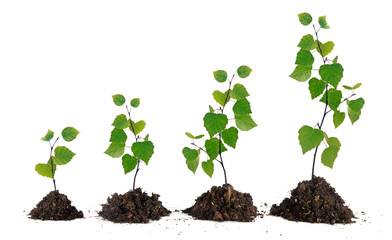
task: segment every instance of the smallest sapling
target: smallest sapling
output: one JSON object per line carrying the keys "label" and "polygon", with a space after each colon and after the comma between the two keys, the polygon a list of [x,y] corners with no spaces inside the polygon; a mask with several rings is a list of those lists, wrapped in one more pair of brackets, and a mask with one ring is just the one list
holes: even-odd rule
{"label": "smallest sapling", "polygon": [[[146,122],[142,120],[135,122],[131,119],[131,109],[139,106],[140,102],[140,98],[133,98],[130,102],[130,107],[126,104],[126,100],[124,96],[120,94],[117,94],[112,96],[114,104],[118,106],[123,106],[125,103],[128,117],[124,114],[119,114],[114,120],[112,124],[114,128],[111,133],[110,141],[110,145],[104,153],[114,158],[122,157],[122,163],[125,175],[126,174],[136,169],[133,182],[133,190],[135,190],[135,185],[136,179],[140,166],[140,161],[143,161],[147,165],[154,152],[154,145],[149,139],[149,133],[143,138],[138,134],[143,131],[146,125]],[[126,131],[130,131],[136,141],[131,146],[126,146],[126,142],[128,137]],[[128,153],[124,154],[126,147],[132,149],[132,155]]]}
{"label": "smallest sapling", "polygon": [[[55,178],[54,178],[57,167],[57,165],[64,165],[70,162],[75,155],[71,150],[64,146],[57,146],[55,149],[55,146],[60,137],[56,137],[52,145],[51,141],[54,136],[54,132],[49,129],[45,136],[41,138],[41,140],[48,142],[50,146],[50,157],[47,163],[38,163],[35,168],[36,172],[41,175],[45,177],[52,178],[54,186],[54,190],[57,191],[56,186]],[[65,127],[61,133],[62,138],[66,141],[69,142],[73,141],[78,135],[79,131],[72,127]]]}

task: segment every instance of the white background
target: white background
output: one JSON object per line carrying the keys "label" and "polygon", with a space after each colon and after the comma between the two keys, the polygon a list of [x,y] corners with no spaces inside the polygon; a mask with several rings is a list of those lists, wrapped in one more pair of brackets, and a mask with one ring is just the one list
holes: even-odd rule
{"label": "white background", "polygon": [[[390,8],[387,1],[164,1],[79,1],[1,1],[0,6],[0,39],[1,169],[1,228],[15,235],[44,239],[90,236],[100,239],[141,236],[147,239],[157,236],[192,238],[203,236],[264,236],[269,239],[352,238],[367,236],[376,239],[386,238],[390,209],[391,134],[390,93],[391,85],[390,65],[391,47]],[[332,171],[317,160],[316,174],[325,177],[357,214],[364,210],[367,221],[359,220],[357,224],[332,226],[321,224],[295,223],[269,216],[251,223],[219,223],[192,220],[180,214],[146,225],[114,224],[98,219],[96,212],[111,194],[127,192],[132,186],[133,172],[124,176],[120,159],[113,159],[103,153],[108,147],[113,118],[126,110],[113,104],[111,96],[121,92],[129,101],[135,97],[141,98],[140,107],[132,112],[134,120],[145,120],[147,125],[143,133],[148,133],[155,146],[155,152],[148,167],[142,165],[136,184],[149,193],[159,193],[163,202],[170,210],[183,209],[193,204],[195,198],[212,186],[224,183],[221,168],[217,164],[212,180],[199,168],[194,176],[187,168],[181,150],[192,142],[183,133],[205,134],[202,119],[210,104],[216,106],[211,94],[215,90],[226,91],[228,86],[214,81],[212,72],[222,68],[232,75],[240,65],[248,65],[254,70],[247,79],[234,79],[247,87],[255,121],[260,126],[248,132],[241,132],[236,149],[223,154],[229,181],[237,190],[252,193],[255,205],[279,203],[299,181],[310,179],[312,152],[302,155],[296,134],[301,125],[315,126],[321,119],[324,105],[310,98],[307,83],[300,83],[288,77],[294,68],[297,45],[302,36],[313,32],[311,26],[303,27],[296,16],[301,12],[310,12],[316,24],[318,16],[326,15],[331,29],[319,31],[320,42],[334,41],[335,47],[330,56],[337,55],[345,70],[341,84],[352,85],[362,81],[362,86],[356,93],[366,100],[360,120],[352,126],[348,119],[337,129],[333,127],[332,114],[328,115],[323,129],[331,136],[339,137],[342,146]],[[66,126],[73,126],[80,131],[78,138],[70,143],[59,141],[77,154],[68,165],[58,167],[56,178],[58,186],[88,218],[69,222],[45,222],[29,220],[26,215],[53,187],[51,180],[40,176],[34,171],[35,164],[48,161],[50,145],[40,140],[49,127],[58,136]],[[321,59],[316,56],[315,66],[321,65]]]}

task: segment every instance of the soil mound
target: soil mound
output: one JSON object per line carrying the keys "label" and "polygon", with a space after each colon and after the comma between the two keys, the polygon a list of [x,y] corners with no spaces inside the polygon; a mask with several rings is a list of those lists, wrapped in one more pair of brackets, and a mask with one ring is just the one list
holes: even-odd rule
{"label": "soil mound", "polygon": [[344,201],[336,192],[324,178],[314,176],[314,184],[310,181],[301,181],[296,188],[292,190],[290,198],[285,198],[281,204],[277,206],[275,203],[270,210],[271,215],[279,216],[292,221],[298,221],[314,223],[326,223],[330,224],[341,223],[352,223],[352,218],[354,218],[352,210],[346,206]]}
{"label": "soil mound", "polygon": [[61,194],[57,191],[52,191],[43,198],[29,214],[31,219],[48,220],[72,220],[78,218],[84,218],[82,211],[78,211],[75,207],[71,205],[71,201],[67,197],[65,194]]}
{"label": "soil mound", "polygon": [[158,194],[153,194],[150,196],[139,188],[121,195],[116,193],[107,199],[107,203],[102,205],[102,210],[98,214],[105,219],[113,222],[120,223],[148,223],[150,219],[153,220],[158,220],[162,217],[170,214],[170,211],[163,207],[161,201],[158,200],[159,196]]}
{"label": "soil mound", "polygon": [[253,201],[251,195],[247,193],[242,193],[237,191],[230,185],[224,185],[218,187],[214,186],[208,191],[204,193],[196,199],[196,203],[191,207],[182,211],[192,216],[197,219],[205,220],[224,221],[230,221],[249,222],[253,221],[257,214],[257,208],[253,205]]}

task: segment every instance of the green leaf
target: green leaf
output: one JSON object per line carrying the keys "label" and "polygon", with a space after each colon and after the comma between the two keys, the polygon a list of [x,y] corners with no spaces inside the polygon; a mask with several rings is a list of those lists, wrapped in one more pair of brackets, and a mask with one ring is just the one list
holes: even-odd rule
{"label": "green leaf", "polygon": [[252,113],[249,101],[245,98],[244,99],[238,100],[235,103],[232,108],[235,115],[245,114],[249,114]]}
{"label": "green leaf", "polygon": [[352,100],[348,101],[348,105],[351,110],[356,111],[360,111],[363,107],[365,103],[364,99],[363,98],[359,98],[355,100]]}
{"label": "green leaf", "polygon": [[183,154],[186,159],[186,163],[189,169],[194,173],[195,173],[197,168],[199,164],[199,156],[200,152],[197,150],[191,149],[187,147],[184,147],[182,151]]}
{"label": "green leaf", "polygon": [[144,139],[144,141],[148,141],[149,139],[149,134],[147,134]]}
{"label": "green leaf", "polygon": [[353,90],[353,88],[349,86],[345,85],[342,86],[342,87],[348,90]]}
{"label": "green leaf", "polygon": [[131,148],[133,153],[135,157],[143,161],[148,165],[148,163],[150,159],[154,152],[154,146],[152,142],[150,141],[146,141],[142,142],[137,142],[133,143]]}
{"label": "green leaf", "polygon": [[[205,141],[205,145],[206,151],[210,159],[214,159],[218,157],[219,153],[219,139],[217,138],[211,138],[213,139],[208,139]],[[226,152],[224,151],[228,151],[227,150],[223,143],[221,141],[221,153]]]}
{"label": "green leaf", "polygon": [[336,111],[335,111],[333,115],[333,121],[335,128],[336,128],[342,124],[345,118],[345,114],[344,112]]}
{"label": "green leaf", "polygon": [[257,126],[257,125],[249,114],[241,114],[239,115],[235,115],[235,122],[237,127],[242,131],[246,131],[250,130],[255,127]]}
{"label": "green leaf", "polygon": [[297,46],[304,50],[306,50],[310,51],[316,48],[317,46],[317,44],[314,39],[312,35],[310,34],[306,34],[308,35],[303,36],[298,45]]}
{"label": "green leaf", "polygon": [[334,146],[338,148],[338,150],[340,150],[341,144],[339,140],[337,139],[339,138],[333,137],[325,137],[326,140],[329,146]]}
{"label": "green leaf", "polygon": [[64,165],[68,163],[74,157],[75,153],[74,153],[66,147],[64,146],[57,146],[54,151],[55,155],[54,162],[56,165]]}
{"label": "green leaf", "polygon": [[220,104],[222,106],[224,106],[225,105],[226,95],[223,93],[217,90],[216,90],[213,92],[213,96],[216,102]]}
{"label": "green leaf", "polygon": [[339,149],[335,146],[331,146],[325,149],[324,150],[321,156],[321,162],[326,166],[332,169],[333,167],[334,161],[336,160]]}
{"label": "green leaf", "polygon": [[[331,88],[332,89],[328,89],[328,105],[332,110],[337,111],[337,109],[341,103],[342,96],[342,92],[339,90],[338,90]],[[323,96],[320,100],[320,102],[326,103],[326,96],[325,92]]]}
{"label": "green leaf", "polygon": [[125,175],[126,174],[132,171],[137,165],[137,158],[128,154],[125,154],[122,158],[122,163]]}
{"label": "green leaf", "polygon": [[116,128],[114,128],[111,133],[111,136],[109,141],[115,143],[125,143],[127,139],[127,136],[124,130]]}
{"label": "green leaf", "polygon": [[363,83],[358,83],[352,87],[353,90],[358,89],[362,84]]}
{"label": "green leaf", "polygon": [[78,130],[72,127],[67,127],[63,129],[62,133],[61,133],[64,140],[68,142],[72,141],[73,140],[78,136],[79,132]]}
{"label": "green leaf", "polygon": [[303,13],[298,14],[299,20],[300,21],[302,25],[306,26],[310,24],[312,21],[312,16],[308,13],[305,12]]}
{"label": "green leaf", "polygon": [[224,114],[207,113],[204,117],[203,120],[204,122],[204,126],[209,134],[211,138],[216,134],[220,132],[225,129],[228,122],[228,119],[226,115]]}
{"label": "green leaf", "polygon": [[118,158],[122,156],[124,153],[125,147],[125,143],[118,143],[112,142],[114,143],[111,143],[107,150],[104,153],[114,158]]}
{"label": "green leaf", "polygon": [[242,84],[237,83],[237,84],[234,85],[233,89],[230,93],[231,98],[238,100],[244,99],[245,98],[249,96],[249,94],[246,89]]}
{"label": "green leaf", "polygon": [[336,64],[338,61],[338,56],[336,56],[333,60],[333,64]]}
{"label": "green leaf", "polygon": [[328,29],[331,27],[327,24],[326,20],[326,16],[320,16],[318,20],[319,23],[321,28]]}
{"label": "green leaf", "polygon": [[215,112],[211,105],[209,105],[209,111],[210,113],[214,113]]}
{"label": "green leaf", "polygon": [[344,70],[341,64],[337,63],[338,64],[328,64],[320,66],[319,71],[319,73],[322,79],[326,82],[330,84],[335,88],[336,88],[340,81],[343,76],[343,70]]}
{"label": "green leaf", "polygon": [[306,66],[312,66],[314,61],[314,58],[310,51],[302,49],[301,48],[297,54],[296,60],[295,64]]}
{"label": "green leaf", "polygon": [[137,108],[140,104],[140,98],[133,98],[130,103],[130,104],[132,107]]}
{"label": "green leaf", "polygon": [[216,81],[221,82],[225,82],[227,79],[227,75],[226,71],[222,70],[216,70],[218,71],[214,71],[213,74]]}
{"label": "green leaf", "polygon": [[249,76],[252,71],[252,69],[247,66],[243,65],[241,66],[237,69],[237,73],[240,78],[245,78]]}
{"label": "green leaf", "polygon": [[361,110],[357,111],[352,110],[349,106],[347,109],[347,111],[348,115],[352,124],[354,124],[358,119],[359,121],[359,118],[361,114]]}
{"label": "green leaf", "polygon": [[120,94],[115,94],[117,95],[113,95],[112,98],[113,98],[113,102],[118,106],[122,106],[125,102],[125,98],[124,96]]}
{"label": "green leaf", "polygon": [[192,139],[200,139],[204,137],[204,135],[201,135],[195,136],[192,134],[188,132],[184,133],[187,134],[185,135]]}
{"label": "green leaf", "polygon": [[236,143],[238,139],[238,132],[237,128],[233,127],[228,128],[230,129],[226,129],[222,131],[222,138],[225,143],[231,147],[234,148],[236,147]]}
{"label": "green leaf", "polygon": [[119,114],[121,115],[118,115],[115,119],[112,124],[115,128],[122,129],[128,128],[130,124],[129,123],[128,119],[127,118],[124,114]]}
{"label": "green leaf", "polygon": [[309,126],[305,125],[304,126],[300,128],[298,132],[299,134],[298,138],[299,140],[300,145],[302,149],[303,154],[320,145],[321,141],[324,139],[324,135],[322,130],[318,129],[315,129]]}
{"label": "green leaf", "polygon": [[312,66],[309,66],[297,65],[295,69],[289,76],[294,79],[301,82],[307,81],[311,76]]}
{"label": "green leaf", "polygon": [[323,57],[327,56],[333,49],[334,47],[334,43],[331,41],[329,41],[327,42],[323,44],[322,43],[321,49]]}
{"label": "green leaf", "polygon": [[191,133],[187,132],[185,132],[186,136],[192,139],[196,139],[195,138]]}
{"label": "green leaf", "polygon": [[54,132],[50,130],[48,130],[45,136],[40,139],[44,141],[49,141],[53,138],[54,134]]}
{"label": "green leaf", "polygon": [[210,159],[210,160],[202,162],[202,168],[207,175],[212,178],[213,173],[214,171],[214,167],[213,160]]}
{"label": "green leaf", "polygon": [[135,123],[132,122],[133,125],[133,130],[131,125],[130,127],[130,129],[134,134],[135,136],[139,134],[145,127],[146,125],[145,121],[141,120]]}
{"label": "green leaf", "polygon": [[309,83],[309,90],[311,94],[311,98],[313,99],[319,96],[324,92],[325,88],[325,82],[316,78],[311,78],[313,79],[310,79],[308,83]]}
{"label": "green leaf", "polygon": [[45,177],[51,178],[52,180],[52,170],[50,165],[48,164],[47,164],[40,163],[35,166],[35,171],[39,174]]}

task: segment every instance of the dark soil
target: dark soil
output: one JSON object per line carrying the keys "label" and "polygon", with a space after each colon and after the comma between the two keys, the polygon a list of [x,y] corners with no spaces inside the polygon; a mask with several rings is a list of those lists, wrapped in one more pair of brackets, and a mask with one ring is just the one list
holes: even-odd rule
{"label": "dark soil", "polygon": [[71,205],[71,201],[67,197],[65,194],[61,194],[57,191],[52,191],[43,198],[29,214],[31,219],[48,220],[72,220],[78,218],[83,218],[84,216],[82,211],[78,211],[75,207]]}
{"label": "dark soil", "polygon": [[224,221],[228,221],[251,222],[258,215],[257,208],[253,205],[253,201],[251,195],[247,193],[242,193],[237,191],[230,185],[224,185],[218,187],[214,186],[208,191],[204,193],[196,199],[196,203],[191,207],[182,211],[192,216],[197,219],[205,220]]}
{"label": "dark soil", "polygon": [[313,185],[311,181],[301,181],[296,188],[292,190],[290,198],[285,198],[282,203],[278,206],[275,203],[270,210],[270,215],[280,216],[291,221],[298,221],[314,223],[326,223],[330,224],[341,223],[352,223],[352,218],[354,218],[354,214],[350,208],[346,206],[344,201],[336,192],[324,178],[315,176]]}
{"label": "dark soil", "polygon": [[170,215],[170,211],[163,207],[161,201],[158,200],[159,196],[158,194],[153,194],[150,196],[139,188],[121,195],[116,193],[107,199],[107,203],[102,205],[102,210],[98,214],[105,219],[113,222],[120,223],[148,223],[150,219],[153,220],[159,220],[161,217]]}

